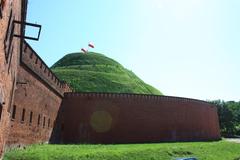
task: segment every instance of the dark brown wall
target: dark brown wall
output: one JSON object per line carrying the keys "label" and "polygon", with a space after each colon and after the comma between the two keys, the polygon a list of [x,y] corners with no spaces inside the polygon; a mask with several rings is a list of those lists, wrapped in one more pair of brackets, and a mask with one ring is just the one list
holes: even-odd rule
{"label": "dark brown wall", "polygon": [[[13,37],[13,34],[20,34],[20,26],[15,24],[13,30],[13,21],[16,20],[21,21],[21,7],[22,0],[5,0],[4,6],[1,2],[2,17],[0,17],[0,111],[1,115],[0,124],[0,159],[2,155],[9,130],[10,114],[10,110],[14,97],[15,86],[17,77],[17,67],[19,63],[20,51],[20,39]],[[12,15],[10,13],[12,9]],[[2,2],[4,1],[0,0]]]}
{"label": "dark brown wall", "polygon": [[114,94],[76,93],[66,93],[63,102],[58,123],[59,123],[59,141],[63,143],[77,143],[81,142],[100,143],[130,143],[149,142],[172,141],[191,141],[216,140],[220,138],[219,126],[217,112],[216,108],[210,104],[203,101],[194,100],[190,99],[173,97],[141,95],[123,94]]}

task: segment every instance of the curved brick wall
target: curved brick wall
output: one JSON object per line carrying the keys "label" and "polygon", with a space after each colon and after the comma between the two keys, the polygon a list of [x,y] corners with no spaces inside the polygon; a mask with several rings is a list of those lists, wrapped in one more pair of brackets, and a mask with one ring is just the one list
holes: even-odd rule
{"label": "curved brick wall", "polygon": [[173,97],[130,94],[118,94],[96,93],[66,93],[62,105],[58,120],[58,126],[55,130],[55,136],[58,137],[58,142],[65,143],[79,143],[83,142],[92,143],[130,143],[149,142],[172,141],[195,141],[216,140],[220,139],[219,125],[216,107],[206,102],[192,99]]}

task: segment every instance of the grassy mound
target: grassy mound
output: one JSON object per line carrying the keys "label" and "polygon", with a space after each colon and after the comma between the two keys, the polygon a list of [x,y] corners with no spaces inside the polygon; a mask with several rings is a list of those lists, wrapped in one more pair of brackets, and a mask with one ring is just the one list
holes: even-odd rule
{"label": "grassy mound", "polygon": [[145,83],[140,79],[132,72],[126,69],[120,64],[112,59],[98,53],[90,53],[86,54],[80,53],[73,53],[65,56],[53,65],[52,68],[53,72],[61,79],[67,82],[75,91],[80,92],[100,92],[123,93],[128,93],[149,94],[162,95],[162,93],[153,87]]}
{"label": "grassy mound", "polygon": [[170,143],[148,144],[135,144],[113,145],[37,145],[29,147],[23,150],[14,150],[6,153],[4,160],[79,160],[132,160],[173,160],[180,157],[195,157],[201,160],[240,160],[240,144],[227,142],[225,141],[221,141],[219,142],[205,142],[183,143]]}

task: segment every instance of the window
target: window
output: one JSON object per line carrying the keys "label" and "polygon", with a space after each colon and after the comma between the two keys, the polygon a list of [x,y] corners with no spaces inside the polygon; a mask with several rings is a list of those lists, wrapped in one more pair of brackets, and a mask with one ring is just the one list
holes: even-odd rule
{"label": "window", "polygon": [[30,115],[29,123],[32,124],[32,122],[33,112],[31,110]]}
{"label": "window", "polygon": [[25,116],[25,109],[23,109],[22,114],[22,116],[21,121],[24,122]]}
{"label": "window", "polygon": [[9,17],[7,30],[4,41],[4,43],[5,57],[7,64],[8,62],[8,61],[11,49],[13,37],[14,35],[14,23],[13,25],[14,17],[11,9],[10,13],[10,16]]}
{"label": "window", "polygon": [[0,104],[0,121],[1,119],[3,107],[1,103]]}
{"label": "window", "polygon": [[16,116],[16,106],[14,104],[12,111],[11,119],[14,120]]}
{"label": "window", "polygon": [[38,127],[40,125],[40,121],[41,117],[39,113],[38,118]]}
{"label": "window", "polygon": [[7,0],[0,0],[0,18],[4,17],[3,16],[3,13],[2,12],[4,8],[6,1]]}
{"label": "window", "polygon": [[2,20],[2,7],[3,9],[2,4],[2,0],[1,0],[0,5],[0,17]]}
{"label": "window", "polygon": [[48,120],[48,129],[50,126],[50,117]]}
{"label": "window", "polygon": [[43,124],[43,129],[45,126],[45,121],[46,117],[44,115]]}
{"label": "window", "polygon": [[39,63],[38,62],[38,58],[36,56],[35,64]]}

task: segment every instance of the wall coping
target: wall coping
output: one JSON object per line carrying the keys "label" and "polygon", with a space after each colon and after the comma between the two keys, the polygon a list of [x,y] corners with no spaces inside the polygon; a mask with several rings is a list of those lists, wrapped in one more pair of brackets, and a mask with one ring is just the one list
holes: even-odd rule
{"label": "wall coping", "polygon": [[65,92],[64,95],[64,97],[93,97],[110,98],[116,97],[121,98],[140,98],[146,100],[169,100],[173,101],[190,102],[194,102],[198,103],[207,104],[213,106],[215,106],[214,105],[206,101],[190,98],[181,97],[169,96],[154,95],[146,94],[142,94],[124,93],[115,93],[93,92]]}

